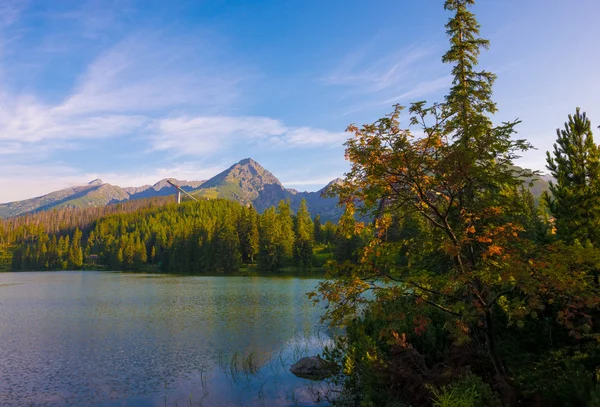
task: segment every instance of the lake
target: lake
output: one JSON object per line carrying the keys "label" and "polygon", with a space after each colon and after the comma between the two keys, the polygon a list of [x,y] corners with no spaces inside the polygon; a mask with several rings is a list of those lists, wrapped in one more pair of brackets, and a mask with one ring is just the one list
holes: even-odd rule
{"label": "lake", "polygon": [[313,278],[285,277],[184,276],[83,271],[79,272],[50,272],[0,273],[0,405],[19,406],[263,406],[315,406],[314,396],[321,384],[297,378],[287,370],[300,357],[317,353],[330,340],[327,331],[319,323],[321,310],[308,300],[305,293],[314,289],[319,280]]}

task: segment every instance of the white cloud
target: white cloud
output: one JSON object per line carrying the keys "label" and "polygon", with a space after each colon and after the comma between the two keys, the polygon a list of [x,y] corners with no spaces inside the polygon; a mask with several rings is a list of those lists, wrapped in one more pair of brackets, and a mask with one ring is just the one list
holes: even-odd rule
{"label": "white cloud", "polygon": [[84,139],[125,135],[143,126],[148,120],[142,116],[110,114],[106,115],[98,115],[76,116],[66,114],[61,109],[43,105],[32,98],[22,98],[11,101],[10,97],[6,97],[4,104],[0,105],[0,140],[7,140],[22,143],[33,143],[48,140]]}
{"label": "white cloud", "polygon": [[304,179],[299,180],[281,181],[284,186],[290,186],[294,187],[299,186],[312,186],[317,185],[324,186],[328,184],[333,180],[339,177],[339,174],[330,176],[329,178]]}
{"label": "white cloud", "polygon": [[4,163],[0,165],[0,192],[1,190],[0,202],[7,202],[31,198],[36,196],[40,196],[51,192],[71,186],[83,184],[83,181],[75,169],[60,164],[50,165],[14,164],[6,164]]}
{"label": "white cloud", "polygon": [[173,150],[190,155],[210,153],[226,147],[235,139],[248,141],[254,139],[283,134],[287,130],[278,120],[262,117],[234,117],[217,116],[213,117],[179,117],[158,120],[154,125],[155,133],[151,138],[151,142],[153,150]]}
{"label": "white cloud", "polygon": [[272,146],[286,147],[293,146],[308,146],[332,144],[341,144],[347,137],[346,133],[334,132],[306,127],[287,127],[280,121],[272,118],[253,116],[246,117],[210,116],[205,117],[177,117],[159,120],[154,124],[151,139],[152,149],[159,151],[172,151],[179,155],[194,155],[211,153],[233,145],[250,145],[257,142],[262,142]]}
{"label": "white cloud", "polygon": [[290,129],[285,136],[289,144],[302,146],[303,145],[339,145],[345,142],[350,136],[348,133],[342,132],[330,132],[325,130],[309,128],[310,127],[303,127]]}
{"label": "white cloud", "polygon": [[201,36],[193,37],[163,37],[159,35],[145,32],[125,39],[100,56],[88,67],[75,92],[59,109],[74,114],[81,114],[103,112],[146,112],[166,108],[198,106],[214,108],[226,106],[236,99],[238,95],[237,85],[242,81],[244,75],[237,73],[230,62],[225,61]]}
{"label": "white cloud", "polygon": [[434,80],[419,83],[408,90],[402,93],[381,102],[380,105],[386,105],[398,103],[407,103],[416,100],[409,100],[422,97],[442,89],[447,89],[450,87],[452,80],[452,76],[448,75]]}

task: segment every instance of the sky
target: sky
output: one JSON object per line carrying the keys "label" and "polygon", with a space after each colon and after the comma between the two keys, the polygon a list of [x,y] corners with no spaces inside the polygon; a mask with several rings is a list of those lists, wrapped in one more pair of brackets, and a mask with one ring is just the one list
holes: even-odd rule
{"label": "sky", "polygon": [[[252,0],[168,0],[76,0],[1,0],[0,5],[0,203],[29,198],[96,179],[124,187],[152,184],[168,176],[182,180],[206,180],[243,158],[252,157],[292,189],[315,191],[350,169],[343,156],[347,125],[370,123],[390,112],[394,103],[441,102],[449,87],[451,66],[440,62],[449,43],[443,26],[451,15],[443,10],[443,0]],[[491,47],[481,55],[479,67],[498,74],[493,93],[499,112],[493,117],[494,123],[520,119],[517,137],[527,139],[538,149],[525,153],[518,165],[544,171],[546,151],[551,149],[557,132],[578,105],[589,116],[600,140],[600,44],[600,3],[596,0],[479,0],[472,9],[481,25],[481,36],[491,41]]]}

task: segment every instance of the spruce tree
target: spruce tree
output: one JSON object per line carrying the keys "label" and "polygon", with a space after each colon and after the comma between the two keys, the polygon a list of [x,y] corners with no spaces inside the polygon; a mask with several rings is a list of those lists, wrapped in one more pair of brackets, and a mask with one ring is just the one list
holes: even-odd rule
{"label": "spruce tree", "polygon": [[317,214],[314,219],[313,223],[314,229],[313,235],[315,243],[319,244],[324,242],[323,241],[323,232],[321,223],[321,219],[319,214]]}
{"label": "spruce tree", "polygon": [[600,240],[600,148],[594,143],[591,124],[585,113],[580,113],[580,108],[576,108],[575,116],[570,114],[563,130],[557,129],[557,140],[555,144],[553,153],[547,152],[547,167],[555,181],[550,182],[550,194],[546,193],[545,198],[549,209],[555,221],[555,225],[558,237],[568,243],[578,241],[583,244],[588,241],[597,246]]}
{"label": "spruce tree", "polygon": [[295,227],[294,256],[296,265],[304,267],[308,267],[311,265],[313,250],[313,239],[314,227],[307,207],[306,200],[302,199],[300,207],[297,213]]}
{"label": "spruce tree", "polygon": [[277,222],[279,229],[278,251],[279,253],[278,257],[285,263],[293,257],[294,237],[294,226],[291,207],[289,200],[285,201],[281,200],[277,206]]}

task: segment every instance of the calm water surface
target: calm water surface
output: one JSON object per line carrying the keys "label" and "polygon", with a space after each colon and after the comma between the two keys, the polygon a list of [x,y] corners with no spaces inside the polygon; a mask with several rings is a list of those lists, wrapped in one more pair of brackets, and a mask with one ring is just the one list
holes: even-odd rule
{"label": "calm water surface", "polygon": [[[304,293],[314,289],[319,280],[293,277],[236,277],[180,276],[91,272],[56,272],[52,273],[0,273],[0,405],[21,406],[232,406],[313,406],[315,385],[288,372],[289,365],[302,356],[317,353],[328,340],[327,332],[319,324],[320,309],[312,305]],[[253,361],[251,368],[241,362],[250,356]]]}

